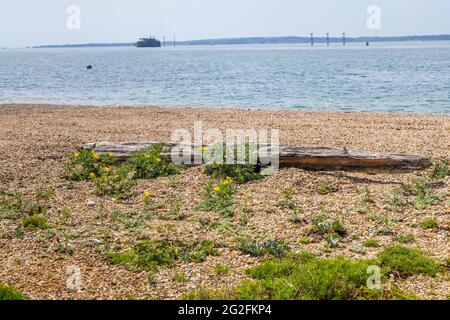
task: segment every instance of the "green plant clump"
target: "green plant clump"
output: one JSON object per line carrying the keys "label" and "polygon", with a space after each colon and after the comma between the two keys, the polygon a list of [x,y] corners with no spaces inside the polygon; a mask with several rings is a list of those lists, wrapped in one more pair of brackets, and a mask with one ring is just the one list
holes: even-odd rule
{"label": "green plant clump", "polygon": [[367,247],[379,247],[379,241],[375,239],[368,239],[364,242],[364,246]]}
{"label": "green plant clump", "polygon": [[278,257],[282,257],[286,255],[290,250],[289,246],[285,242],[281,240],[270,240],[262,241],[242,238],[237,240],[237,247],[242,253],[247,254],[254,256],[270,255]]}
{"label": "green plant clump", "polygon": [[247,143],[242,145],[233,145],[229,146],[224,144],[217,144],[209,148],[202,148],[203,156],[207,163],[204,170],[206,174],[214,178],[223,179],[227,177],[232,177],[239,183],[244,183],[250,181],[261,179],[263,176],[258,171],[257,160],[256,156],[257,152],[256,145]]}
{"label": "green plant clump", "polygon": [[44,230],[50,228],[50,227],[47,220],[45,216],[39,215],[30,215],[32,216],[25,215],[24,217],[23,215],[22,223],[23,227],[33,230],[40,229]]}
{"label": "green plant clump", "polygon": [[23,201],[21,193],[0,193],[0,219],[14,219],[20,216],[23,206]]}
{"label": "green plant clump", "polygon": [[236,191],[236,187],[231,178],[229,176],[224,180],[210,180],[205,183],[204,188],[204,192],[203,199],[198,208],[200,209],[217,212],[221,214],[226,217],[232,215],[233,196]]}
{"label": "green plant clump", "polygon": [[247,270],[247,272],[254,280],[244,280],[236,289],[226,293],[218,291],[211,291],[201,290],[184,296],[185,299],[220,299],[225,298],[243,300],[349,300],[372,299],[382,299],[388,295],[381,290],[368,290],[367,285],[367,267],[373,263],[367,260],[358,260],[354,261],[341,257],[330,259],[319,259],[308,253],[299,254],[287,258],[270,260],[262,263],[258,266]]}
{"label": "green plant clump", "polygon": [[172,266],[176,261],[195,262],[202,262],[208,255],[216,255],[217,251],[212,241],[206,240],[189,245],[183,243],[178,241],[174,242],[166,241],[167,240],[157,241],[152,240],[136,244],[131,250],[120,253],[113,252],[108,254],[109,259],[116,264],[122,264],[131,270],[136,271],[141,270],[152,271],[161,266]]}
{"label": "green plant clump", "polygon": [[104,155],[100,156],[94,149],[84,149],[71,155],[69,155],[68,159],[64,166],[66,173],[67,179],[74,181],[81,181],[90,179],[91,175],[99,176],[103,168],[111,166],[115,164],[117,160],[112,154]]}
{"label": "green plant clump", "polygon": [[98,195],[103,196],[107,195],[115,197],[117,199],[125,199],[131,196],[132,192],[131,190],[135,183],[134,176],[131,165],[123,164],[118,167],[106,167],[101,170],[99,176],[94,175],[96,174],[91,174],[91,180],[95,183],[97,190]]}
{"label": "green plant clump", "polygon": [[439,225],[438,221],[434,218],[430,218],[423,220],[420,224],[420,226],[424,229],[435,229],[439,227]]}
{"label": "green plant clump", "polygon": [[157,144],[140,151],[138,151],[133,153],[127,163],[131,166],[135,173],[135,178],[140,179],[151,179],[162,176],[170,176],[178,173],[180,169],[180,166],[169,162],[168,157],[164,154],[168,154],[169,151],[164,149],[164,146],[161,144]]}
{"label": "green plant clump", "polygon": [[3,284],[0,284],[0,301],[3,300],[27,300],[28,298],[21,292],[12,286]]}
{"label": "green plant clump", "polygon": [[415,249],[408,248],[400,246],[394,246],[386,249],[377,256],[382,266],[386,268],[388,273],[392,273],[402,278],[405,278],[417,274],[422,274],[434,276],[439,272],[439,267],[434,261],[426,257],[422,251]]}
{"label": "green plant clump", "polygon": [[433,167],[429,173],[429,178],[433,180],[440,180],[444,179],[448,176],[450,175],[450,163],[447,159],[443,161],[435,163]]}
{"label": "green plant clump", "polygon": [[394,237],[393,240],[397,242],[404,243],[409,243],[414,242],[414,235],[409,233],[405,233],[407,234],[400,234]]}

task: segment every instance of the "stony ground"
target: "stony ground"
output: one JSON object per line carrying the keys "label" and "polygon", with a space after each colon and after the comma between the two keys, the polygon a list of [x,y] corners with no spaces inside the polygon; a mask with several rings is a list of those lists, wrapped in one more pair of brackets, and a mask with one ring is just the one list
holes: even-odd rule
{"label": "stony ground", "polygon": [[[55,191],[49,201],[48,218],[54,228],[48,230],[30,231],[18,238],[15,234],[19,221],[0,219],[0,283],[12,284],[33,299],[123,299],[131,296],[144,299],[175,299],[184,293],[198,287],[231,287],[246,277],[244,270],[264,259],[251,257],[235,249],[236,233],[254,234],[263,238],[285,240],[294,251],[308,250],[322,257],[343,255],[354,258],[372,258],[385,247],[395,243],[399,236],[411,234],[414,238],[405,245],[424,250],[436,261],[442,262],[449,257],[450,204],[448,197],[422,210],[409,205],[396,212],[389,207],[389,200],[395,188],[427,175],[425,171],[405,173],[310,172],[299,169],[283,169],[276,175],[240,186],[235,198],[234,215],[231,221],[225,221],[217,214],[196,209],[202,197],[202,184],[208,179],[200,167],[184,169],[177,177],[140,181],[134,188],[136,195],[125,203],[106,197],[97,197],[92,182],[70,182],[65,179],[63,167],[66,154],[73,153],[77,146],[94,141],[169,141],[173,130],[184,128],[192,131],[194,122],[202,119],[204,129],[251,128],[280,129],[282,144],[339,147],[385,152],[398,152],[427,155],[434,161],[450,158],[450,116],[331,112],[305,112],[144,107],[140,108],[121,107],[107,108],[36,105],[0,105],[0,192],[21,192],[30,202],[38,188],[54,187]],[[147,239],[166,239],[188,241],[209,239],[219,247],[219,256],[209,256],[204,263],[179,263],[172,267],[159,269],[150,282],[146,272],[132,272],[120,265],[112,265],[103,253],[108,248],[127,248],[138,241]],[[402,290],[426,299],[442,299],[450,295],[448,272],[435,277],[415,276],[397,283]],[[322,215],[339,219],[350,234],[335,248],[329,248],[324,239],[311,233],[311,220]],[[82,290],[70,291],[66,287],[67,270],[72,265],[81,270]],[[299,209],[295,211],[277,206],[285,188],[294,188],[293,201]],[[180,201],[185,218],[179,221],[163,219],[164,214],[172,210],[175,202]],[[148,191],[158,208],[149,213],[143,208],[142,193]],[[450,192],[450,182],[448,178],[434,187],[434,192],[440,195]],[[439,222],[439,228],[423,229],[419,223],[428,218],[433,218]],[[214,270],[217,265],[228,265],[230,272],[219,276]],[[380,247],[364,247],[366,239],[378,239]],[[213,221],[217,227],[208,227],[198,221]],[[372,194],[368,202],[366,189]],[[321,192],[325,185],[330,192]],[[93,206],[86,205],[91,199]]]}

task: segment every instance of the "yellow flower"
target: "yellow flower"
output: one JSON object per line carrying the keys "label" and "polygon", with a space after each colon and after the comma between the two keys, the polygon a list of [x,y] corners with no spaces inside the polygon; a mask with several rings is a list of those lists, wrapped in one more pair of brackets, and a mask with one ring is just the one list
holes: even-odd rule
{"label": "yellow flower", "polygon": [[91,173],[88,175],[92,178],[95,178],[96,177],[95,173]]}
{"label": "yellow flower", "polygon": [[147,159],[151,158],[151,155],[147,154],[146,155],[145,153],[144,158]]}
{"label": "yellow flower", "polygon": [[92,155],[95,160],[98,160],[100,158],[96,152],[94,151],[93,150]]}
{"label": "yellow flower", "polygon": [[112,170],[108,167],[105,167],[104,170],[105,173],[108,173]]}
{"label": "yellow flower", "polygon": [[144,192],[144,196],[145,198],[149,198],[151,194],[149,193],[151,192],[146,191],[148,192]]}
{"label": "yellow flower", "polygon": [[203,145],[200,149],[200,151],[204,152],[208,151],[208,147],[204,146]]}
{"label": "yellow flower", "polygon": [[223,185],[229,185],[233,182],[232,178],[228,177],[223,181]]}
{"label": "yellow flower", "polygon": [[73,155],[77,158],[79,158],[81,154],[79,153],[81,152],[78,152]]}
{"label": "yellow flower", "polygon": [[216,192],[216,193],[220,192],[221,188],[220,190],[220,187],[216,186],[215,188],[214,186],[214,192]]}
{"label": "yellow flower", "polygon": [[155,158],[156,162],[161,162],[161,158]]}
{"label": "yellow flower", "polygon": [[109,158],[113,157],[113,153],[111,152],[109,152],[108,155],[108,157],[111,157]]}

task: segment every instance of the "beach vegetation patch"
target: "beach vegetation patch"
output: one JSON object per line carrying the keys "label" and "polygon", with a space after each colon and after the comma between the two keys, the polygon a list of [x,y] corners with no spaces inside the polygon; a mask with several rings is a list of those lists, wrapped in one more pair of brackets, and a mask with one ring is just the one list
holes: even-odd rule
{"label": "beach vegetation patch", "polygon": [[288,244],[282,240],[271,240],[271,239],[263,241],[261,240],[256,240],[247,238],[237,238],[237,247],[242,253],[251,255],[252,256],[257,256],[270,255],[278,257],[282,257],[287,255],[290,249]]}
{"label": "beach vegetation patch", "polygon": [[105,155],[100,155],[93,149],[83,149],[74,153],[75,154],[68,155],[68,159],[64,166],[65,171],[68,179],[74,181],[78,181],[89,180],[92,174],[99,176],[104,167],[110,167],[116,164],[117,160],[112,153]]}
{"label": "beach vegetation patch", "polygon": [[420,209],[424,209],[432,205],[433,205],[442,198],[434,193],[432,188],[428,184],[425,180],[421,179],[417,179],[412,182],[411,189],[412,194],[416,196],[414,200],[414,204],[416,208]]}
{"label": "beach vegetation patch", "polygon": [[317,188],[317,192],[321,195],[327,195],[332,193],[332,189],[326,184],[322,182],[322,183],[319,184]]}
{"label": "beach vegetation patch", "polygon": [[165,150],[163,144],[156,144],[145,149],[139,151],[133,152],[127,162],[132,168],[134,170],[135,178],[140,179],[151,179],[162,176],[169,176],[174,175],[178,173],[181,167],[168,161],[168,156],[164,153],[169,154],[169,150]]}
{"label": "beach vegetation patch", "polygon": [[414,242],[414,235],[410,233],[406,233],[404,234],[400,234],[394,237],[393,240],[393,241],[401,243],[410,243]]}
{"label": "beach vegetation patch", "polygon": [[107,195],[115,197],[117,199],[125,199],[131,196],[132,192],[131,190],[135,183],[133,170],[131,166],[127,164],[123,164],[117,167],[104,167],[99,171],[97,175],[93,173],[90,174],[90,178],[94,183],[96,187],[98,195],[103,196]]}
{"label": "beach vegetation patch", "polygon": [[439,225],[438,221],[434,218],[428,218],[424,220],[420,223],[420,226],[424,229],[435,229],[439,227]]}
{"label": "beach vegetation patch", "polygon": [[228,177],[222,180],[208,180],[204,185],[204,192],[203,199],[199,205],[198,208],[202,210],[214,211],[219,213],[226,217],[232,216],[233,196],[237,189],[236,185],[234,183],[232,178]]}
{"label": "beach vegetation patch", "polygon": [[281,190],[283,195],[283,197],[277,204],[278,207],[284,208],[292,210],[296,210],[297,209],[297,205],[295,203],[293,198],[294,198],[295,191],[296,189],[292,187],[288,188],[285,188]]}
{"label": "beach vegetation patch", "polygon": [[230,146],[223,144],[217,144],[210,147],[202,147],[203,158],[208,162],[205,166],[204,172],[213,178],[224,179],[227,177],[231,177],[238,183],[245,183],[249,181],[258,180],[264,177],[258,172],[257,159],[257,152],[256,145],[249,143],[241,145],[234,145]]}
{"label": "beach vegetation patch", "polygon": [[435,163],[429,173],[429,178],[433,180],[440,180],[444,179],[448,176],[450,175],[450,163],[447,159],[443,161]]}
{"label": "beach vegetation patch", "polygon": [[368,267],[376,262],[368,260],[352,260],[342,257],[330,259],[319,259],[308,253],[303,253],[283,258],[278,258],[266,261],[255,267],[248,269],[247,273],[252,279],[243,281],[234,289],[225,291],[201,289],[183,296],[184,299],[204,299],[208,300],[224,298],[242,300],[350,300],[373,299],[391,299],[396,298],[401,294],[381,289],[368,289],[367,285],[368,277]]}
{"label": "beach vegetation patch", "polygon": [[214,273],[219,276],[223,276],[229,273],[230,269],[231,268],[227,265],[223,264],[219,264],[214,267]]}
{"label": "beach vegetation patch", "polygon": [[368,239],[364,241],[364,246],[369,248],[372,247],[372,248],[375,247],[379,247],[379,245],[380,245],[378,240],[374,239]]}
{"label": "beach vegetation patch", "polygon": [[0,219],[16,219],[21,215],[23,206],[23,196],[19,193],[0,193]]}
{"label": "beach vegetation patch", "polygon": [[378,258],[382,267],[386,268],[386,273],[393,274],[399,277],[404,278],[417,274],[421,274],[435,276],[439,271],[438,264],[431,259],[426,257],[425,253],[419,250],[400,246],[395,246],[384,249],[381,253],[378,254]]}
{"label": "beach vegetation patch", "polygon": [[177,221],[184,220],[187,216],[183,208],[181,200],[177,198],[170,199],[168,212],[164,213],[160,215],[160,219],[165,220],[173,220]]}
{"label": "beach vegetation patch", "polygon": [[5,300],[27,300],[28,298],[21,292],[12,286],[5,284],[0,284],[0,300],[4,301]]}
{"label": "beach vegetation patch", "polygon": [[391,195],[389,198],[388,202],[390,210],[394,212],[400,212],[407,206],[408,202],[406,196],[406,192],[404,188],[402,187],[398,187],[393,190]]}
{"label": "beach vegetation patch", "polygon": [[50,225],[49,225],[46,217],[42,215],[34,215],[28,216],[30,215],[24,215],[22,220],[22,224],[25,228],[33,230],[42,229],[42,230],[50,228]]}
{"label": "beach vegetation patch", "polygon": [[112,263],[125,265],[128,268],[133,271],[145,270],[146,271],[153,271],[161,266],[172,266],[176,261],[195,262],[201,262],[205,260],[208,255],[218,255],[217,250],[213,242],[209,240],[205,240],[188,245],[179,241],[173,241],[161,240],[159,241],[153,240],[137,243],[132,249],[121,253],[116,252],[108,253],[108,257]]}

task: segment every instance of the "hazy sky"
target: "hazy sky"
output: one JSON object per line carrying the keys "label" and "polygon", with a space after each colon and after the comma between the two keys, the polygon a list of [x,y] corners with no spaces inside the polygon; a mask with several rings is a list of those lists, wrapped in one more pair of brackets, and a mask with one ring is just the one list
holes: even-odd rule
{"label": "hazy sky", "polygon": [[[307,36],[311,32],[322,34],[326,32],[337,35],[345,31],[349,36],[372,35],[445,34],[450,34],[450,0],[444,0],[265,0],[78,0],[0,0],[0,47],[26,46],[42,44],[82,43],[91,42],[131,42],[142,36],[151,35],[171,37],[175,34],[179,40],[211,38],[257,36],[275,36],[292,35]],[[368,16],[366,11],[369,5],[378,5],[381,9],[382,26],[380,30],[369,30],[366,25]],[[66,11],[69,5],[78,5],[81,10],[81,30],[69,30],[66,26],[68,15]]]}

